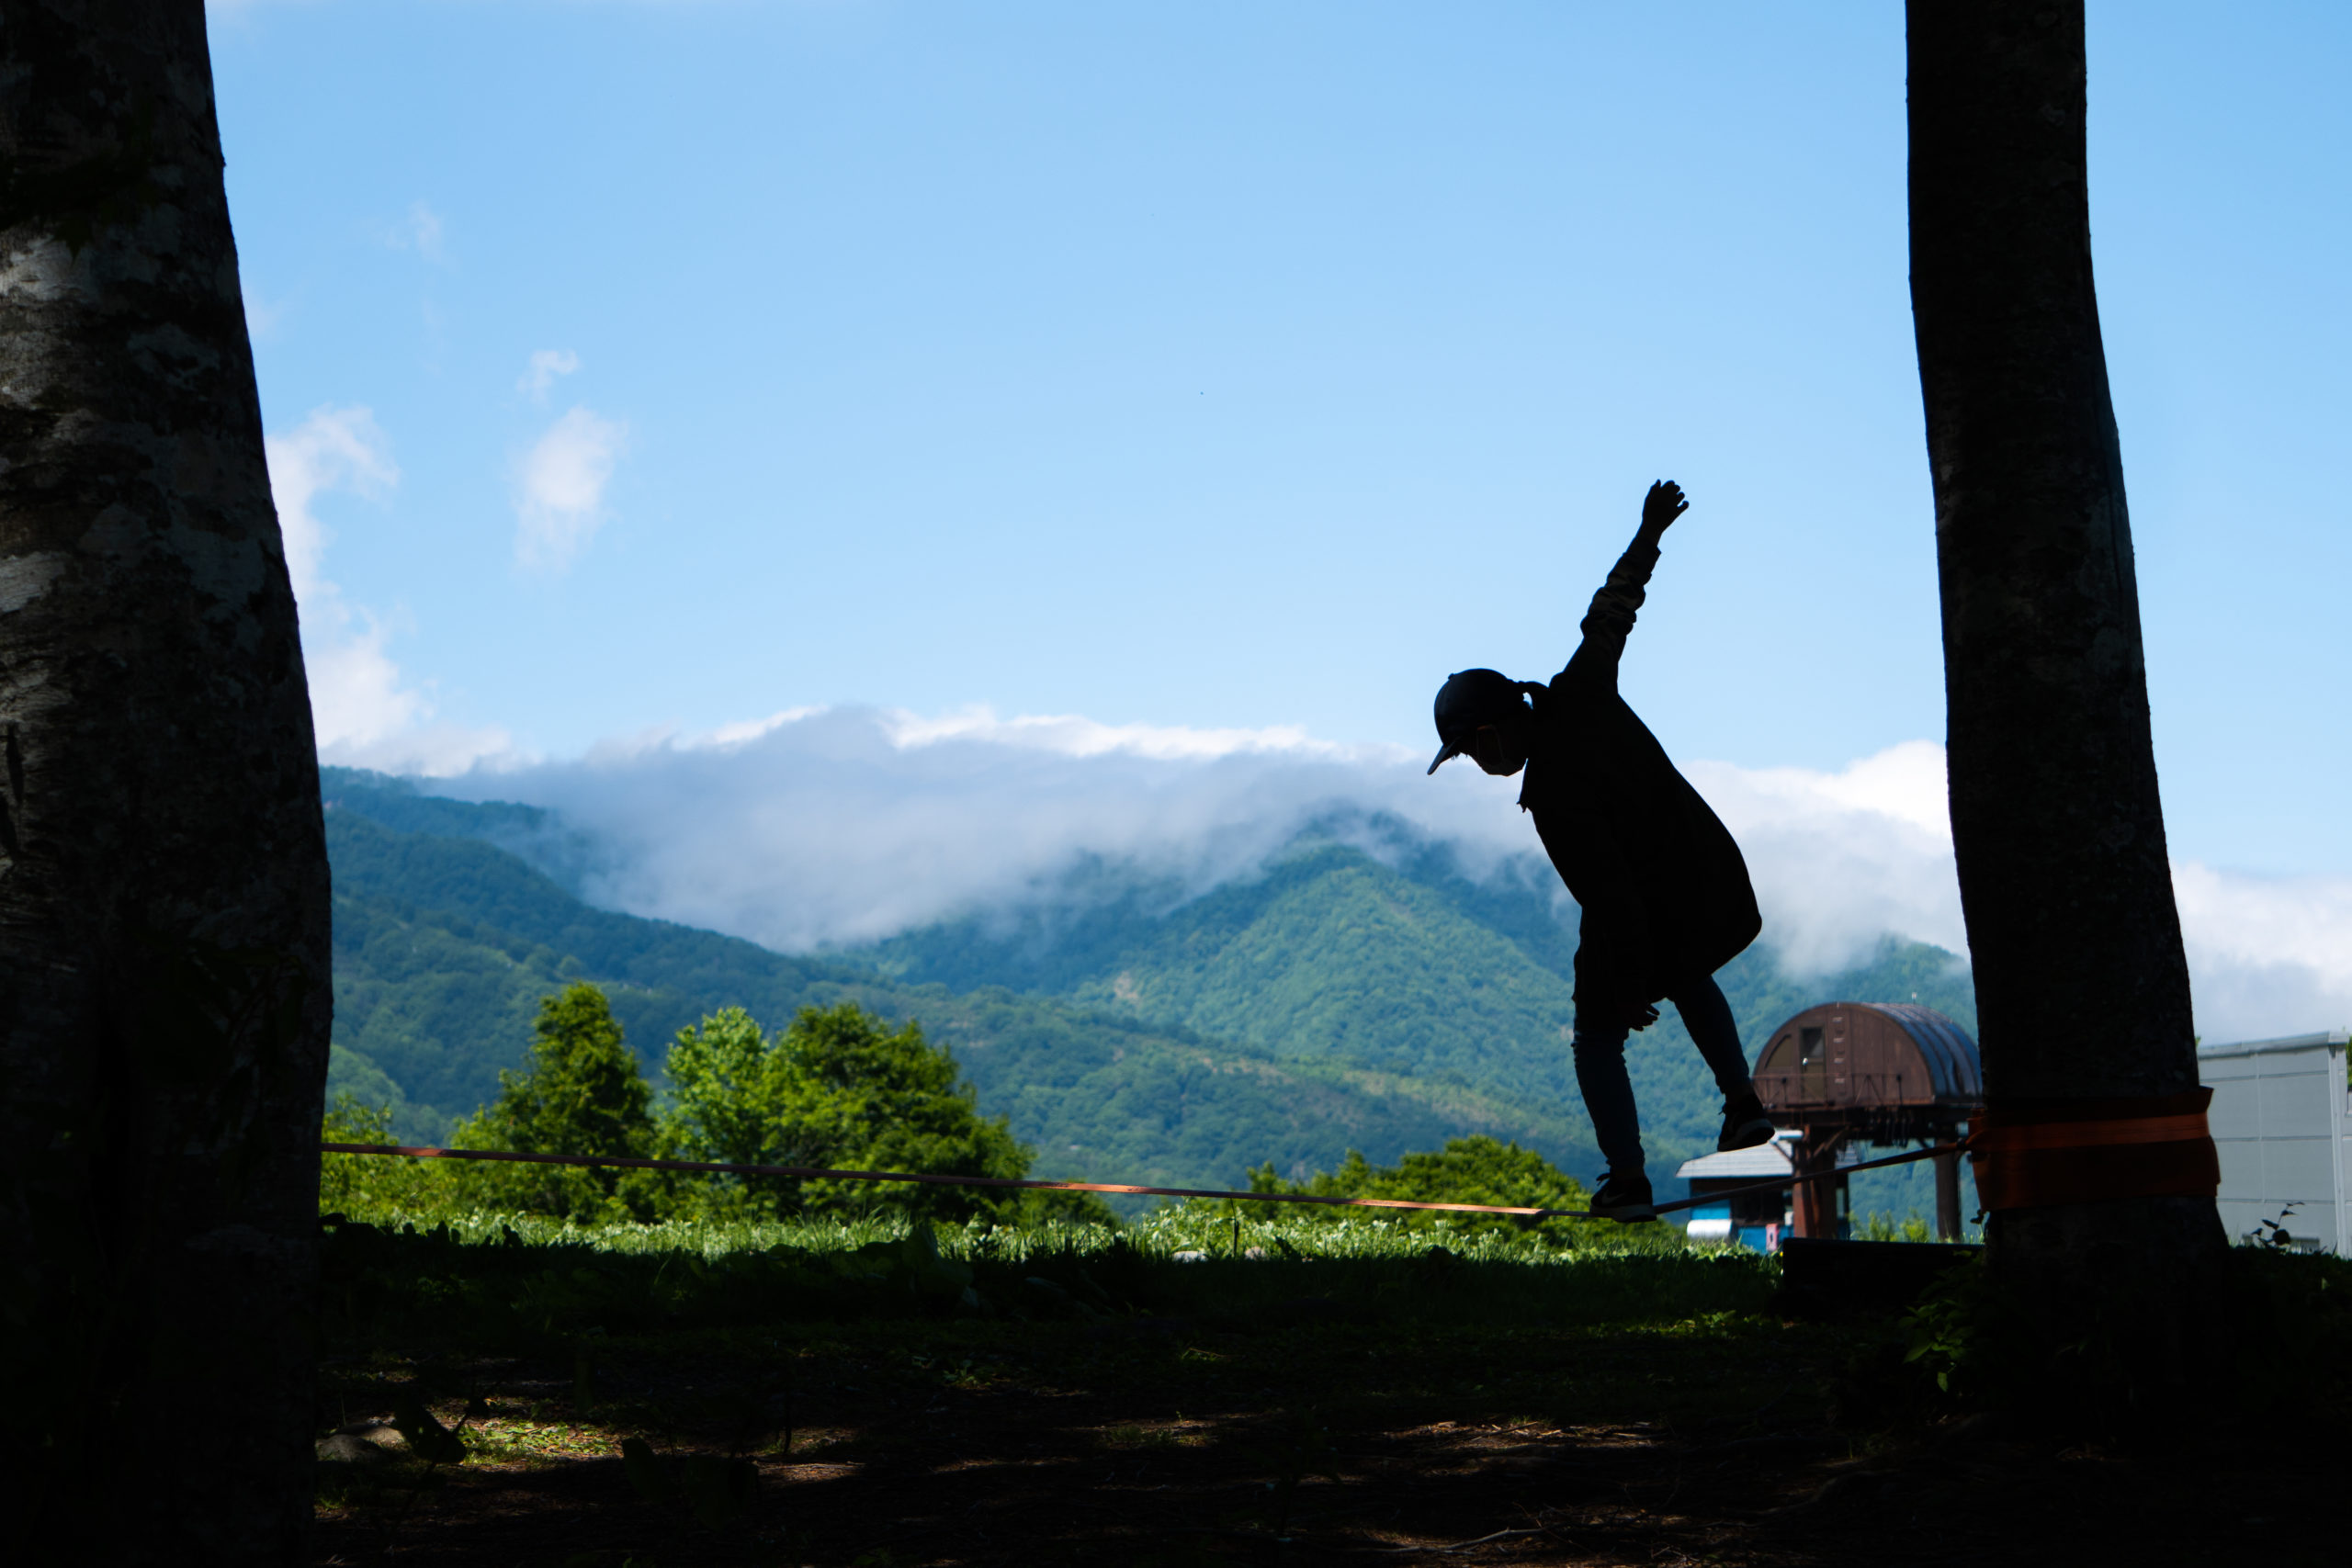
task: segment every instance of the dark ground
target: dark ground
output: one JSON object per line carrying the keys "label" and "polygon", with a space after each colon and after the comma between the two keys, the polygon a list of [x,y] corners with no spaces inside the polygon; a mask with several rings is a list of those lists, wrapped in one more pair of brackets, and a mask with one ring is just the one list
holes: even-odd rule
{"label": "dark ground", "polygon": [[[2036,1436],[2000,1418],[1835,1421],[1839,1380],[1860,1348],[1887,1342],[1891,1324],[1824,1325],[1729,1313],[1670,1327],[1507,1328],[1378,1324],[1322,1303],[1245,1331],[1150,1318],[1089,1324],[890,1321],[592,1338],[586,1359],[413,1360],[384,1352],[329,1363],[324,1425],[389,1416],[402,1391],[421,1388],[453,1427],[471,1404],[465,1462],[323,1466],[315,1552],[319,1564],[543,1564],[582,1568],[685,1568],[689,1565],[1252,1564],[1338,1562],[1854,1564],[2346,1562],[2342,1448],[2329,1439],[2266,1439],[2241,1427],[2122,1450]],[[747,1506],[724,1524],[703,1523],[686,1499],[648,1500],[618,1452],[628,1436],[666,1455],[745,1453],[758,1472]]]}

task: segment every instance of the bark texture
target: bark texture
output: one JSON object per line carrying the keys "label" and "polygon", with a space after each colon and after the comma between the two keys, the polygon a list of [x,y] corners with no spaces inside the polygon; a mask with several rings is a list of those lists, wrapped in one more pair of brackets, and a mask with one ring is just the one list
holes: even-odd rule
{"label": "bark texture", "polygon": [[[2154,762],[2125,487],[2095,296],[2088,218],[2085,36],[2082,0],[1913,0],[1908,8],[1912,293],[1935,497],[1946,669],[1951,823],[1975,978],[1988,1100],[2140,1097],[2197,1087],[2189,986],[2169,871]],[[2022,1210],[1992,1216],[1993,1267],[2066,1333],[2137,1292],[2132,1348],[2118,1351],[2163,1382],[2196,1359],[2194,1322],[2224,1241],[2211,1200],[2164,1198]]]}
{"label": "bark texture", "polygon": [[17,1490],[8,1535],[40,1562],[300,1562],[310,1513],[311,1309],[320,1108],[331,1010],[327,870],[309,705],[291,589],[271,496],[225,193],[201,0],[11,0],[0,14],[0,1378],[10,1393],[0,1467]]}

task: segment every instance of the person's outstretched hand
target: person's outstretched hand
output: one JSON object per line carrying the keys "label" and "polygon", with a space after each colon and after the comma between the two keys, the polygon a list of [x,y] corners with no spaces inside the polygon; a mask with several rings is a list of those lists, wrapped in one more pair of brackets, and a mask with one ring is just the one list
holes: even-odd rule
{"label": "person's outstretched hand", "polygon": [[1654,540],[1661,537],[1666,529],[1690,507],[1678,483],[1662,480],[1652,484],[1644,502],[1641,528],[1643,533]]}

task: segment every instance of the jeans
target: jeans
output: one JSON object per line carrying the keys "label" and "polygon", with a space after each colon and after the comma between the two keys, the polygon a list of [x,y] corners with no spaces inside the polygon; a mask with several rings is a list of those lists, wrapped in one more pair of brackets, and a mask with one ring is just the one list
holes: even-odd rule
{"label": "jeans", "polygon": [[[1645,1171],[1645,1156],[1639,1134],[1638,1113],[1623,1055],[1628,1031],[1623,1024],[1588,1030],[1579,1018],[1573,1029],[1573,1051],[1577,1081],[1601,1151],[1614,1174],[1638,1179]],[[1727,1103],[1753,1091],[1747,1063],[1728,1003],[1711,976],[1684,987],[1668,997],[1713,1073]]]}

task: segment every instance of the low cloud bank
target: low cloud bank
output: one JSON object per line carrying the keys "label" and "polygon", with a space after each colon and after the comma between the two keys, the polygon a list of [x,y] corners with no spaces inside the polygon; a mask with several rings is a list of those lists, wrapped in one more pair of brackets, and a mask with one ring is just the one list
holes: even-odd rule
{"label": "low cloud bank", "polygon": [[1967,947],[1950,836],[1942,748],[1930,741],[1905,742],[1832,773],[1792,768],[1747,770],[1718,762],[1693,762],[1686,772],[1743,846],[1766,922],[1765,935],[1797,972],[1819,973],[1848,964],[1889,931],[1964,953]]}
{"label": "low cloud bank", "polygon": [[[788,952],[870,940],[933,920],[1042,895],[1087,856],[1126,862],[1202,889],[1250,874],[1310,823],[1387,813],[1454,847],[1475,876],[1537,851],[1532,826],[1514,806],[1518,781],[1489,779],[1460,762],[1424,778],[1425,756],[1391,746],[1336,746],[1291,729],[1216,730],[1106,725],[1079,716],[1001,717],[983,708],[933,718],[884,709],[798,709],[696,738],[665,737],[606,746],[579,760],[474,772],[435,786],[463,797],[517,799],[551,808],[596,848],[586,891],[607,906],[731,932]],[[1824,972],[1862,956],[1888,931],[1965,952],[1946,812],[1942,748],[1915,740],[1831,773],[1694,762],[1686,771],[1743,843],[1766,916],[1766,938],[1799,971]],[[2208,1041],[2293,1032],[2352,1022],[2352,879],[2272,883],[2188,864],[2176,873],[2203,1032]]]}
{"label": "low cloud bank", "polygon": [[2175,865],[2175,886],[2195,989],[2199,1027],[2205,1042],[2268,1038],[2352,1026],[2352,878],[2254,879],[2185,862]]}
{"label": "low cloud bank", "polygon": [[[618,908],[737,933],[789,952],[879,938],[931,920],[1040,894],[1088,855],[1129,862],[1203,889],[1253,870],[1313,819],[1350,808],[1393,808],[1408,768],[1389,749],[1330,747],[1285,731],[1200,731],[1105,726],[1080,718],[999,718],[981,710],[937,718],[865,709],[828,709],[730,727],[709,739],[610,744],[580,760],[443,780],[436,788],[478,798],[514,798],[550,807],[597,849],[589,894]],[[1482,817],[1511,828],[1509,792],[1471,790],[1459,777],[1430,781],[1417,821],[1464,840],[1482,863],[1508,851],[1498,831],[1476,838]]]}

